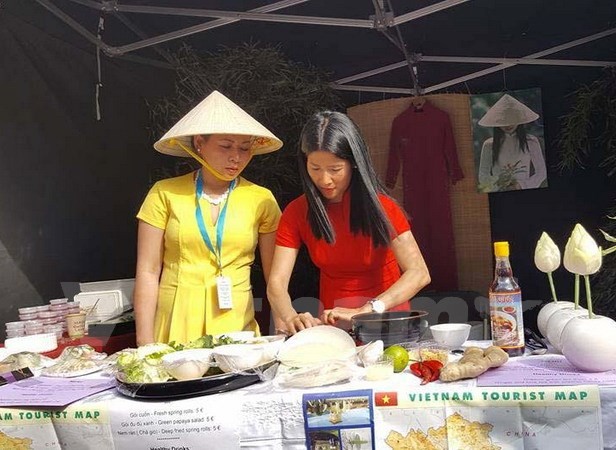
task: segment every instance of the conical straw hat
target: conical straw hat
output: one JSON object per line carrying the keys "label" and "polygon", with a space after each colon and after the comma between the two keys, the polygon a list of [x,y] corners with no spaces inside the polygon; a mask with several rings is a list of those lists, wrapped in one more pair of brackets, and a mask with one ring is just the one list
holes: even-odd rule
{"label": "conical straw hat", "polygon": [[191,156],[178,143],[192,149],[192,136],[198,135],[221,134],[234,134],[245,135],[254,137],[252,146],[253,154],[262,154],[276,151],[282,147],[282,141],[237,105],[218,91],[214,91],[202,101],[181,119],[158,141],[154,144],[154,148],[161,153],[176,156],[187,157]]}
{"label": "conical straw hat", "polygon": [[518,125],[532,122],[540,116],[518,100],[508,94],[504,94],[486,113],[479,121],[478,124],[485,127],[500,127]]}

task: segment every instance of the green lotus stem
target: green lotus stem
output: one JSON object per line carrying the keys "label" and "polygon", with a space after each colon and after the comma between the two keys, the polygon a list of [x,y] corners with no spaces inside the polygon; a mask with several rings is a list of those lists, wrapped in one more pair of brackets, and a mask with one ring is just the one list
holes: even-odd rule
{"label": "green lotus stem", "polygon": [[591,291],[590,284],[589,275],[585,275],[584,277],[585,281],[586,293],[587,303],[587,307],[590,319],[594,318],[594,312],[593,314],[592,304]]}
{"label": "green lotus stem", "polygon": [[553,300],[553,302],[557,303],[558,301],[556,293],[552,275],[552,272],[548,272],[547,274],[549,281],[550,286]]}
{"label": "green lotus stem", "polygon": [[579,307],[579,280],[580,276],[579,274],[575,274],[574,294],[574,309],[578,309]]}

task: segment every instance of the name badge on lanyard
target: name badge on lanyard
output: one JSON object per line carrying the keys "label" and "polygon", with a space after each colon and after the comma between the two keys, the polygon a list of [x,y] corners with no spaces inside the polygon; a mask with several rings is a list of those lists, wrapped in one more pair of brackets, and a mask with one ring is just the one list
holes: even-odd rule
{"label": "name badge on lanyard", "polygon": [[222,309],[232,309],[233,306],[232,303],[231,279],[226,276],[220,275],[216,277],[217,292],[219,308]]}
{"label": "name badge on lanyard", "polygon": [[229,194],[219,214],[216,226],[216,246],[213,245],[206,228],[200,204],[200,200],[203,193],[203,183],[201,171],[200,169],[197,174],[196,183],[196,219],[201,235],[206,246],[210,251],[214,258],[217,266],[217,275],[216,280],[218,303],[220,309],[232,309],[232,285],[230,277],[222,275],[222,240],[225,220],[226,216],[228,200],[231,193],[236,184],[236,179],[232,180],[229,189]]}

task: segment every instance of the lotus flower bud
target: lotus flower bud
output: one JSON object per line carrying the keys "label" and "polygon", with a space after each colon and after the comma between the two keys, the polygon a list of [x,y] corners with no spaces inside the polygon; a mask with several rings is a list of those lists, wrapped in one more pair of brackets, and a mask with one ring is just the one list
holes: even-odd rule
{"label": "lotus flower bud", "polygon": [[582,275],[590,275],[596,273],[600,269],[602,262],[602,251],[595,241],[588,233],[580,223],[576,224],[572,233],[568,240],[565,249],[563,262],[566,269],[572,273]]}
{"label": "lotus flower bud", "polygon": [[536,267],[541,271],[545,273],[549,273],[555,271],[560,266],[561,260],[561,254],[559,249],[557,246],[547,233],[543,232],[537,243],[535,251],[534,259]]}

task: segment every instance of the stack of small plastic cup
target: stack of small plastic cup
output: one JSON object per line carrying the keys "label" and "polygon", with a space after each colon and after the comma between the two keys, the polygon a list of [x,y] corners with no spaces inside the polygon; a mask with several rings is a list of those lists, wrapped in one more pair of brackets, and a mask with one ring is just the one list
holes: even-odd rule
{"label": "stack of small plastic cup", "polygon": [[24,322],[20,321],[16,321],[14,322],[9,322],[5,324],[6,328],[6,339],[10,338],[19,337],[25,336],[25,331]]}

